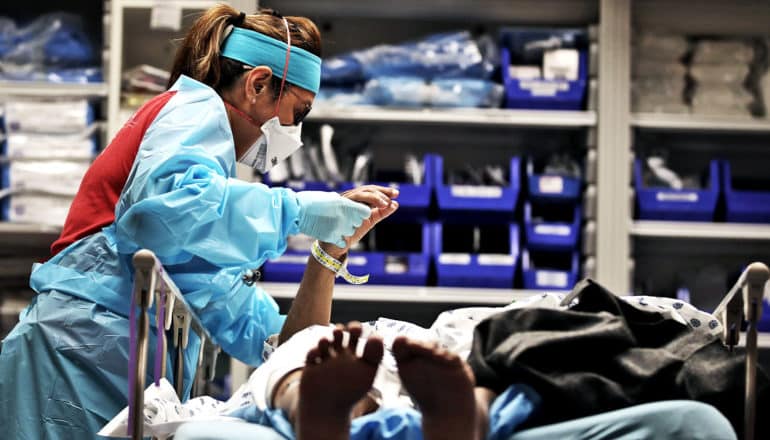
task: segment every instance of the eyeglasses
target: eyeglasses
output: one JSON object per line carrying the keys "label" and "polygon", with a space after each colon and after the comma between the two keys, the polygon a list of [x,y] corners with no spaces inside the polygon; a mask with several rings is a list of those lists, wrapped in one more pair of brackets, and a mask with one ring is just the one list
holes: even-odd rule
{"label": "eyeglasses", "polygon": [[[303,121],[307,116],[312,109],[312,105],[305,103],[303,109],[299,110],[295,110],[294,113],[293,125],[297,126],[298,125],[303,122]],[[301,97],[294,92],[293,87],[289,87],[285,89],[291,93],[298,98],[301,99]]]}

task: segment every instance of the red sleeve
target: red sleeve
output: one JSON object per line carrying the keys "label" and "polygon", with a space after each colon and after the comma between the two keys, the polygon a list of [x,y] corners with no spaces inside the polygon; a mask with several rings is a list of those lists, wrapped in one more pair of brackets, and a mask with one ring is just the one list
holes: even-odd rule
{"label": "red sleeve", "polygon": [[131,169],[140,144],[147,129],[161,110],[176,92],[168,91],[155,97],[143,105],[119,131],[111,142],[94,161],[84,176],[77,193],[70,207],[61,235],[51,246],[51,256],[55,255],[75,241],[99,231],[104,227],[114,222],[114,210]]}

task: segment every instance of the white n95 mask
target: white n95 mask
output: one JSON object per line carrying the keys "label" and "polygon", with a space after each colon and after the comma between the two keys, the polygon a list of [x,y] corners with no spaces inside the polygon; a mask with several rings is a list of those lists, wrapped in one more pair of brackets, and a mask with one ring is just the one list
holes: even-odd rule
{"label": "white n95 mask", "polygon": [[261,127],[262,135],[255,141],[238,161],[238,162],[246,165],[261,173],[265,173],[292,154],[303,145],[301,138],[302,122],[296,126],[292,125],[288,126],[281,125],[277,115],[264,123]]}

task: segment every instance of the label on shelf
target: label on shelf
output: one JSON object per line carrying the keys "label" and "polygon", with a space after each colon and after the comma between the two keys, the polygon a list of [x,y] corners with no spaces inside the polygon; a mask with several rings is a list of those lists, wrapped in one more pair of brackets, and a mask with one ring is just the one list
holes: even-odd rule
{"label": "label on shelf", "polygon": [[560,176],[541,176],[538,181],[538,188],[541,193],[553,194],[557,194],[563,192],[564,187],[563,178]]}
{"label": "label on shelf", "polygon": [[693,203],[697,202],[699,198],[697,193],[693,192],[682,193],[680,192],[656,192],[656,200],[662,202],[670,201],[673,202],[682,202]]}
{"label": "label on shelf", "polygon": [[507,254],[478,254],[478,264],[484,266],[512,266],[514,263],[514,256]]}
{"label": "label on shelf", "polygon": [[439,257],[439,264],[458,265],[469,265],[471,261],[471,255],[466,253],[442,253]]}
{"label": "label on shelf", "polygon": [[535,225],[534,230],[536,234],[548,235],[565,236],[570,235],[571,227],[566,225],[541,224],[539,225]]}
{"label": "label on shelf", "polygon": [[537,270],[535,276],[536,274],[536,282],[538,286],[548,287],[567,288],[567,273],[560,271]]}
{"label": "label on shelf", "polygon": [[484,186],[462,185],[452,185],[450,188],[451,195],[455,197],[466,198],[501,198],[503,192],[502,188],[497,186]]}

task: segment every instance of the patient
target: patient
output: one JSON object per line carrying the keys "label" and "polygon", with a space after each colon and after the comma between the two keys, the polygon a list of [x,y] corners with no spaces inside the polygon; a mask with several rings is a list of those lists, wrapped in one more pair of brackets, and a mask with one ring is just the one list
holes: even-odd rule
{"label": "patient", "polygon": [[[322,338],[307,354],[305,367],[285,375],[274,390],[272,400],[275,407],[283,409],[294,426],[298,440],[324,439],[328,440],[349,439],[351,419],[376,410],[378,406],[371,393],[377,372],[384,355],[383,340],[374,334],[361,343],[361,349],[357,350],[362,333],[361,324],[354,322],[344,326],[338,325],[333,331],[333,340]],[[455,440],[484,439],[488,426],[488,407],[496,395],[486,388],[474,388],[474,377],[468,365],[457,355],[440,348],[435,344],[399,336],[393,341],[392,350],[402,384],[422,413],[422,429],[425,440]]]}

